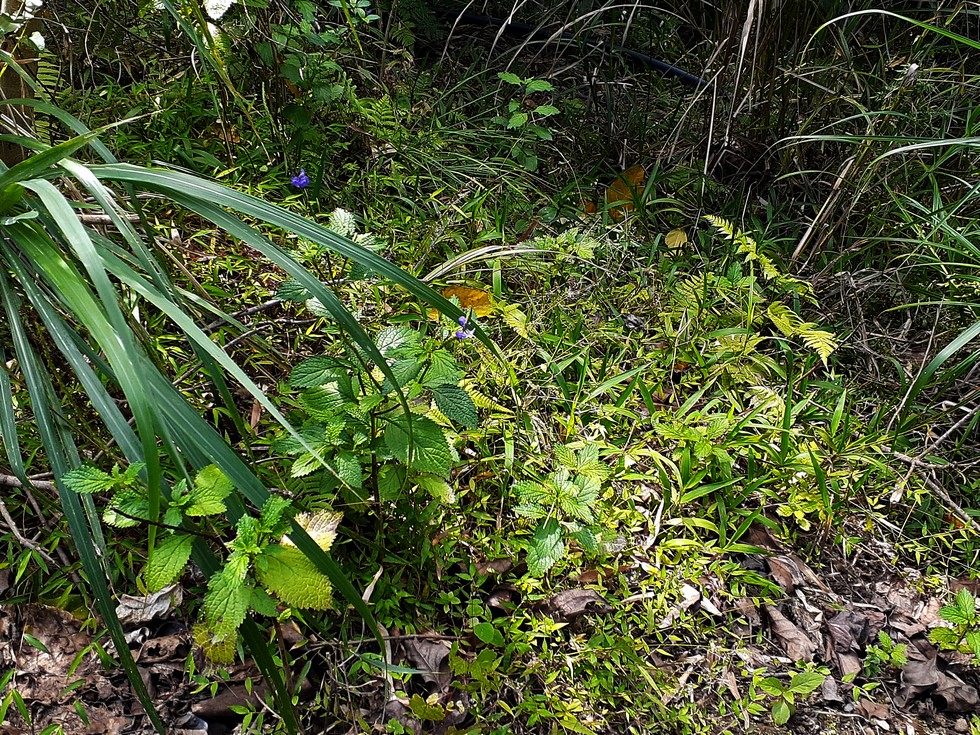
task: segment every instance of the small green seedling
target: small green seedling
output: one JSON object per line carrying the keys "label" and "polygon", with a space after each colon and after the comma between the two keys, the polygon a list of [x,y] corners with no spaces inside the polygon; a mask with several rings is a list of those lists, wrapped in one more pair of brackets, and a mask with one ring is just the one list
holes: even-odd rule
{"label": "small green seedling", "polygon": [[758,688],[775,699],[770,711],[775,724],[779,726],[786,724],[795,711],[795,700],[797,696],[805,697],[821,686],[826,677],[823,673],[816,672],[803,672],[795,674],[787,684],[775,677],[767,677],[758,682]]}
{"label": "small green seedling", "polygon": [[879,644],[868,647],[864,664],[865,675],[871,678],[876,678],[882,671],[891,667],[895,669],[901,669],[908,661],[907,652],[908,644],[896,644],[886,632],[880,631],[878,636]]}

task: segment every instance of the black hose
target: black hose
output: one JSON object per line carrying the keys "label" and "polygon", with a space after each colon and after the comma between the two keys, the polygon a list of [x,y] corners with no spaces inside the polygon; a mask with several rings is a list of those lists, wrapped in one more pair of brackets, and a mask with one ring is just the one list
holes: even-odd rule
{"label": "black hose", "polygon": [[[707,86],[708,81],[689,72],[640,52],[624,48],[591,36],[581,37],[569,32],[563,32],[554,38],[562,41],[583,42],[592,47],[601,49],[607,52],[617,53],[628,59],[659,71],[697,89]],[[533,39],[545,37],[552,38],[553,34],[545,29],[537,26],[462,11],[434,8],[435,14],[444,18],[451,19],[456,23],[471,25],[481,25],[504,29],[503,32]]]}

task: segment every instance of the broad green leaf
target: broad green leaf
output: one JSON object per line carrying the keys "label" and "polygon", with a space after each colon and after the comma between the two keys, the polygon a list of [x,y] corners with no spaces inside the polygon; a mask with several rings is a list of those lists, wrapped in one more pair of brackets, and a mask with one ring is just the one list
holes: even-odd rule
{"label": "broad green leaf", "polygon": [[93,466],[85,465],[76,468],[66,473],[63,480],[70,489],[78,493],[88,494],[110,490],[114,487],[113,477]]}
{"label": "broad green leaf", "polygon": [[264,590],[253,586],[250,590],[250,608],[258,614],[267,617],[275,617],[278,613],[278,602]]}
{"label": "broad green leaf", "polygon": [[234,490],[232,483],[222,471],[215,465],[210,465],[202,469],[196,476],[194,484],[188,491],[191,501],[185,509],[186,515],[193,517],[215,515],[226,512],[226,507],[224,501]]}
{"label": "broad green leaf", "polygon": [[393,327],[384,328],[378,335],[375,341],[379,352],[386,358],[401,354],[411,354],[418,346],[420,339],[419,333],[408,327]]}
{"label": "broad green leaf", "polygon": [[972,620],[972,616],[968,610],[964,610],[957,604],[942,607],[939,611],[939,616],[945,620],[956,625],[968,625]]}
{"label": "broad green leaf", "polygon": [[523,112],[516,112],[508,119],[507,129],[513,129],[518,128],[526,124],[528,120],[528,114]]}
{"label": "broad green leaf", "polygon": [[260,521],[262,530],[266,532],[272,532],[275,527],[279,524],[290,505],[289,500],[277,495],[270,495],[261,508]]}
{"label": "broad green leaf", "polygon": [[475,405],[467,392],[462,388],[455,385],[443,384],[433,387],[433,393],[436,405],[441,412],[449,419],[467,428],[476,428],[478,421],[478,417]]}
{"label": "broad green leaf", "polygon": [[962,588],[957,594],[955,600],[956,606],[972,621],[976,614],[976,597],[966,588]]}
{"label": "broad green leaf", "polygon": [[[319,511],[315,513],[303,513],[296,516],[294,520],[325,553],[330,549],[336,537],[337,529],[342,518],[342,513],[329,511]],[[282,546],[296,547],[287,534],[282,540]]]}
{"label": "broad green leaf", "polygon": [[313,419],[324,420],[335,416],[349,401],[342,391],[339,382],[332,382],[317,386],[304,391],[299,398],[301,404]]}
{"label": "broad green leaf", "polygon": [[457,385],[464,376],[463,372],[459,369],[454,357],[446,350],[440,350],[433,351],[429,356],[430,363],[422,379],[422,384],[429,387],[445,384]]}
{"label": "broad green leaf", "polygon": [[406,481],[406,471],[404,465],[388,464],[381,467],[379,473],[378,484],[378,488],[380,499],[385,500],[394,500],[399,497]]}
{"label": "broad green leaf", "polygon": [[342,364],[332,357],[319,356],[303,361],[293,369],[289,379],[290,385],[295,388],[305,388],[324,385],[333,382],[337,382],[347,376],[347,371]]}
{"label": "broad green leaf", "polygon": [[533,94],[539,92],[550,92],[554,90],[553,84],[545,80],[536,79],[532,79],[527,82],[525,89],[527,94]]}
{"label": "broad green leaf", "polygon": [[474,633],[480,640],[489,645],[500,647],[504,646],[504,639],[502,634],[496,626],[490,622],[479,622],[474,627]]}
{"label": "broad green leaf", "polygon": [[949,649],[955,647],[958,643],[960,638],[956,631],[945,627],[936,627],[929,631],[929,640],[945,649]]}
{"label": "broad green leaf", "polygon": [[789,690],[797,694],[804,695],[808,695],[822,685],[826,677],[822,674],[814,672],[802,672],[793,676],[789,686]]}
{"label": "broad green leaf", "polygon": [[355,452],[349,451],[341,451],[333,458],[333,466],[338,477],[349,486],[353,488],[358,489],[363,486],[363,476],[362,467],[359,455]]}
{"label": "broad green leaf", "polygon": [[442,721],[445,717],[445,710],[440,704],[430,704],[418,694],[414,694],[409,703],[409,709],[414,716],[422,721]]}
{"label": "broad green leaf", "polygon": [[149,519],[149,506],[147,498],[142,494],[134,490],[122,490],[115,495],[103,514],[103,520],[108,524],[118,528],[127,528],[134,527]]}
{"label": "broad green leaf", "polygon": [[788,721],[792,714],[792,709],[788,703],[783,699],[779,699],[774,703],[772,710],[772,715],[774,723],[778,726],[785,725]]}
{"label": "broad green leaf", "polygon": [[522,84],[522,79],[515,74],[509,72],[498,72],[497,76],[500,80],[510,84],[518,86]]}
{"label": "broad green leaf", "polygon": [[331,604],[331,586],[329,581],[298,548],[292,546],[272,545],[266,549],[260,558],[262,562],[255,565],[256,575],[260,582],[281,601],[287,605],[295,607],[322,610],[328,609]]}
{"label": "broad green leaf", "polygon": [[538,105],[534,110],[535,114],[541,117],[547,117],[555,115],[560,113],[559,109],[551,105]]}
{"label": "broad green leaf", "polygon": [[[390,368],[396,379],[399,387],[404,388],[408,383],[416,378],[421,369],[421,364],[416,357],[412,356],[401,359],[393,360],[390,364]],[[386,379],[383,384],[381,390],[382,395],[386,395],[394,391],[394,387],[390,381]]]}
{"label": "broad green leaf", "polygon": [[229,635],[235,633],[246,618],[251,595],[247,586],[231,571],[224,569],[211,576],[209,587],[204,600],[204,614],[208,627],[220,635]]}
{"label": "broad green leaf", "polygon": [[565,548],[562,538],[561,528],[557,520],[552,518],[543,522],[536,530],[531,540],[527,554],[528,572],[535,577],[541,577],[558,561],[565,556]]}
{"label": "broad green leaf", "polygon": [[420,475],[414,478],[415,482],[435,500],[445,503],[454,503],[456,498],[454,490],[444,478],[433,475]]}
{"label": "broad green leaf", "polygon": [[312,294],[295,279],[289,279],[281,284],[276,293],[276,297],[281,300],[288,302],[301,303],[311,298]]}
{"label": "broad green leaf", "polygon": [[452,464],[452,454],[442,429],[430,419],[420,416],[412,416],[412,435],[409,434],[407,417],[403,414],[388,421],[384,436],[385,444],[395,457],[418,471],[430,473],[445,477],[449,475]]}
{"label": "broad green leaf", "polygon": [[192,537],[184,534],[175,534],[165,537],[158,542],[153,549],[146,566],[145,579],[147,587],[150,592],[157,592],[178,578],[182,573],[190,557],[192,549]]}

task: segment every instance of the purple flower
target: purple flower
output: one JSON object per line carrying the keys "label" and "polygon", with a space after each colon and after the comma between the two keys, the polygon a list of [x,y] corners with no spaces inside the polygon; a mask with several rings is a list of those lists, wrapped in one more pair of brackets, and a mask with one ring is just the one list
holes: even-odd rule
{"label": "purple flower", "polygon": [[475,335],[475,330],[466,330],[460,329],[455,332],[455,336],[457,339],[464,340],[470,338]]}
{"label": "purple flower", "polygon": [[461,327],[466,327],[468,323],[468,319],[467,316],[463,315],[458,318],[458,322]]}
{"label": "purple flower", "polygon": [[310,179],[303,168],[301,168],[298,174],[291,178],[291,185],[299,189],[306,188],[310,183]]}

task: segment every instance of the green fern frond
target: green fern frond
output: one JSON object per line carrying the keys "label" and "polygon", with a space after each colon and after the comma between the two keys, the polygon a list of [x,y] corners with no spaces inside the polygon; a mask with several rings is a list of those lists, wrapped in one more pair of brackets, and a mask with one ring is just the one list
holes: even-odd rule
{"label": "green fern frond", "polygon": [[491,411],[507,415],[511,415],[513,411],[480,392],[473,387],[473,381],[465,380],[459,384],[468,394],[477,408]]}

